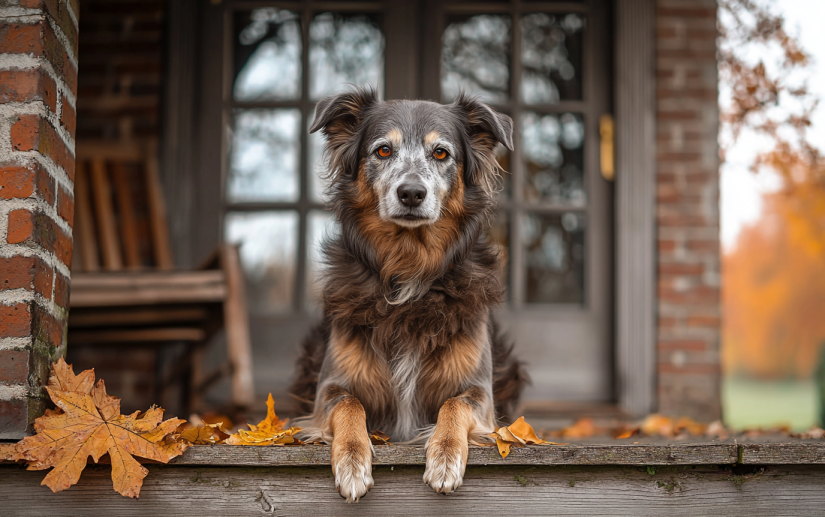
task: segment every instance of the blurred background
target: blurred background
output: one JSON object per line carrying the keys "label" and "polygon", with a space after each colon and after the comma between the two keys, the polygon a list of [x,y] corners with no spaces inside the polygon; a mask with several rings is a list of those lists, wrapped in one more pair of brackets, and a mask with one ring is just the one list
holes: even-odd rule
{"label": "blurred background", "polygon": [[[787,0],[780,2],[753,2],[745,8],[720,9],[720,25],[730,28],[728,40],[723,39],[722,50],[736,57],[721,65],[726,73],[720,74],[720,105],[723,111],[723,130],[719,136],[725,159],[721,168],[721,234],[723,258],[723,398],[726,423],[736,428],[788,425],[797,430],[821,423],[821,389],[825,367],[825,226],[825,165],[820,154],[825,143],[825,111],[817,104],[825,93],[825,36],[818,23],[825,18],[825,3],[813,1]],[[740,30],[745,25],[755,28],[750,32]]]}

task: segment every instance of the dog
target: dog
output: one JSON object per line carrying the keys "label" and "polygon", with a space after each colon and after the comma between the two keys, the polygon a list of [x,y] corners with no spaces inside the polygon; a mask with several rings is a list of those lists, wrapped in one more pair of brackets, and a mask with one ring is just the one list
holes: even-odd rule
{"label": "dog", "polygon": [[488,442],[499,418],[509,417],[527,380],[522,364],[511,357],[511,347],[498,332],[490,310],[502,301],[503,291],[496,276],[502,267],[498,250],[482,236],[496,207],[495,192],[501,170],[494,153],[498,143],[513,150],[513,120],[474,98],[461,93],[451,105],[409,100],[379,101],[374,89],[359,88],[319,101],[310,132],[321,131],[326,138],[330,204],[340,225],[340,234],[322,244],[326,262],[323,292],[324,318],[303,343],[291,392],[308,416],[298,420],[307,437],[331,443],[332,466],[337,492],[349,502],[357,502],[373,485],[371,432],[380,430],[397,442],[426,442],[426,467],[423,480],[438,493],[448,494],[461,486],[470,442]]}

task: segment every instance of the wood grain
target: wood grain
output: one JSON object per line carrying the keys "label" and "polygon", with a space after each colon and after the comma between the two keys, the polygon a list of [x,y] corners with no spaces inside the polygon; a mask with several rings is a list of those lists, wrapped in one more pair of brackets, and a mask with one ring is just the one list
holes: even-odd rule
{"label": "wood grain", "polygon": [[[636,445],[592,445],[532,446],[511,449],[510,455],[505,459],[501,458],[495,447],[470,446],[468,465],[637,465],[641,466],[672,465],[703,465],[732,464],[736,462],[738,453],[737,446],[732,443],[700,443],[694,444]],[[293,466],[330,465],[330,447],[313,445],[293,447],[248,447],[223,445],[193,447],[171,462],[176,465]],[[400,445],[375,446],[374,465],[423,465],[425,457],[424,446]]]}
{"label": "wood grain", "polygon": [[375,488],[357,504],[347,505],[337,494],[329,467],[200,468],[151,465],[138,500],[126,499],[113,491],[108,466],[88,466],[77,485],[58,495],[39,485],[45,472],[24,470],[20,467],[0,466],[0,504],[5,515],[36,516],[51,514],[92,516],[201,515],[389,516],[420,515],[483,516],[496,515],[669,516],[722,515],[726,516],[783,515],[807,516],[820,515],[825,504],[825,467],[811,466],[774,467],[747,473],[737,473],[715,467],[662,467],[652,471],[639,467],[468,467],[462,488],[448,496],[439,496],[422,483],[423,466],[403,467],[378,466],[374,470]]}
{"label": "wood grain", "polygon": [[805,442],[765,443],[744,444],[740,445],[742,451],[740,464],[768,465],[797,464],[825,464],[825,444],[821,441],[803,441]]}

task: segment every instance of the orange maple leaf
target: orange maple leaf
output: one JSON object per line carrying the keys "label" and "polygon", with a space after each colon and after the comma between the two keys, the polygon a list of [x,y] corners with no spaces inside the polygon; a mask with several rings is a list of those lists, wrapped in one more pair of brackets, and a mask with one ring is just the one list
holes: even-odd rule
{"label": "orange maple leaf", "polygon": [[59,409],[49,410],[33,424],[37,435],[25,438],[16,444],[10,459],[28,461],[28,470],[41,470],[52,468],[41,484],[48,486],[54,493],[67,489],[78,481],[90,455],[96,463],[106,453],[110,456],[114,489],[123,496],[138,498],[143,479],[149,472],[135,460],[133,455],[165,463],[183,452],[189,444],[166,439],[184,421],[176,417],[162,422],[163,409],[154,406],[142,414],[138,412],[128,415],[120,415],[120,400],[106,393],[103,379],[94,385],[94,370],[87,370],[76,376],[72,369],[62,358],[54,363],[46,390]]}
{"label": "orange maple leaf", "polygon": [[521,447],[525,445],[567,445],[546,441],[538,437],[531,425],[526,422],[523,416],[509,426],[502,426],[495,432],[489,435],[495,439],[500,455],[505,458],[509,455],[511,446]]}
{"label": "orange maple leaf", "polygon": [[231,435],[224,443],[231,445],[263,446],[274,445],[282,446],[288,444],[301,444],[301,442],[293,435],[302,429],[298,427],[290,427],[285,430],[284,427],[287,421],[281,421],[274,412],[274,401],[270,392],[267,402],[267,416],[258,425],[248,424],[250,430],[240,430],[236,433]]}

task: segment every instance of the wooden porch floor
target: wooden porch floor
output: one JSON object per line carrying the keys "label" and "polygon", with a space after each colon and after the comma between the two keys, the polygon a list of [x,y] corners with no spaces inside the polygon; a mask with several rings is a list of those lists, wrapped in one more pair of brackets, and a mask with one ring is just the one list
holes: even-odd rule
{"label": "wooden porch floor", "polygon": [[670,442],[642,439],[637,444],[607,440],[600,443],[579,443],[562,446],[535,446],[512,450],[507,459],[502,459],[493,448],[472,447],[463,487],[450,496],[438,496],[422,483],[424,452],[419,446],[375,446],[374,470],[375,488],[357,504],[348,505],[335,493],[327,446],[249,448],[226,446],[195,446],[168,465],[151,465],[138,501],[125,498],[112,491],[109,466],[88,466],[77,485],[58,495],[39,485],[46,472],[25,470],[21,465],[0,464],[0,506],[4,515],[150,515],[154,514],[187,515],[361,515],[465,515],[475,517],[501,515],[675,516],[690,515],[822,515],[825,504],[825,442],[777,437],[739,443],[733,440],[710,442]]}

